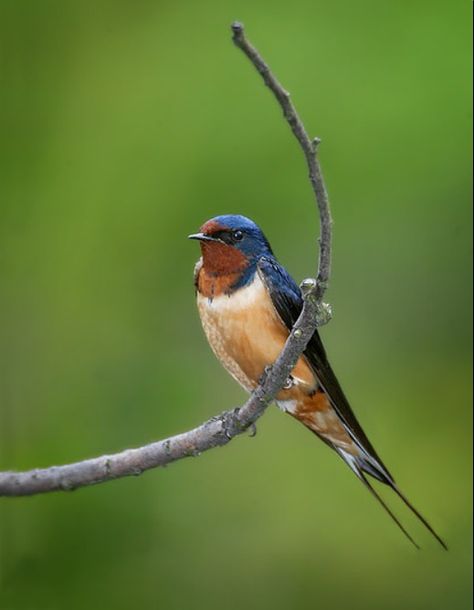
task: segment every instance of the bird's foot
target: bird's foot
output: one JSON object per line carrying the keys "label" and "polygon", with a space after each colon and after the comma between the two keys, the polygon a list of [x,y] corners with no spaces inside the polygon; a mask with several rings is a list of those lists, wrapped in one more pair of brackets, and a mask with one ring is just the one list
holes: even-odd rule
{"label": "bird's foot", "polygon": [[255,423],[251,423],[248,428],[249,432],[249,436],[250,438],[254,438],[257,434],[257,428]]}
{"label": "bird's foot", "polygon": [[239,406],[229,411],[225,411],[216,418],[221,421],[223,429],[225,434],[229,440],[231,439],[242,431],[242,427],[240,422],[238,416],[240,410]]}
{"label": "bird's foot", "polygon": [[256,423],[251,423],[245,426],[244,427],[239,418],[240,406],[230,411],[225,411],[219,415],[211,417],[210,421],[215,422],[221,422],[225,434],[229,440],[248,429],[250,438],[256,437],[257,431]]}
{"label": "bird's foot", "polygon": [[264,370],[260,377],[258,381],[258,385],[260,386],[264,385],[263,384],[270,374],[272,369],[272,365],[269,365],[265,366]]}
{"label": "bird's foot", "polygon": [[294,385],[295,384],[294,377],[291,375],[289,375],[282,388],[283,390],[287,390],[291,389]]}

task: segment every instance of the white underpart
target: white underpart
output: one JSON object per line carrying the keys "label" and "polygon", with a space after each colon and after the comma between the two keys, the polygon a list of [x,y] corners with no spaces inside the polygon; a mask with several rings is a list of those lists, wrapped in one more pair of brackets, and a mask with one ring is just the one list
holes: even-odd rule
{"label": "white underpart", "polygon": [[289,414],[294,414],[296,411],[297,405],[297,401],[295,400],[286,400],[284,401],[276,401],[277,406],[284,412],[291,413]]}
{"label": "white underpart", "polygon": [[347,451],[341,447],[336,447],[336,450],[341,456],[355,474],[360,478],[361,476],[360,469],[357,461],[357,457]]}
{"label": "white underpart", "polygon": [[237,315],[242,310],[248,310],[254,305],[262,299],[266,297],[266,288],[257,272],[253,281],[248,285],[233,292],[231,296],[226,294],[222,294],[211,299],[198,294],[198,305],[200,308],[204,301],[206,308],[215,312],[219,312],[219,315],[225,316],[227,314]]}

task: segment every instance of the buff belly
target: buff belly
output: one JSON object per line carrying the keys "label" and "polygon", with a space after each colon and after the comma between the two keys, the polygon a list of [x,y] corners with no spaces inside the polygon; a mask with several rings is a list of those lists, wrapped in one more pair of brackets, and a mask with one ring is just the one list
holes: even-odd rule
{"label": "buff belly", "polygon": [[[249,392],[256,387],[266,367],[275,361],[282,349],[289,333],[279,317],[263,282],[257,272],[251,284],[236,291],[230,296],[222,294],[212,299],[207,298],[198,293],[198,306],[202,324],[208,340],[214,352],[223,365],[236,380]],[[293,371],[294,383],[307,393],[313,391],[317,384],[315,377],[304,358],[301,358]],[[281,401],[291,399],[287,392],[283,391],[278,397]]]}
{"label": "buff belly", "polygon": [[[276,311],[264,283],[257,272],[253,281],[247,286],[236,291],[230,296],[222,294],[211,299],[198,293],[197,302],[202,324],[209,343],[216,356],[231,375],[249,392],[257,386],[266,367],[274,362],[282,350],[289,333]],[[280,392],[276,401],[280,408],[290,414],[303,423],[314,432],[342,449],[353,453],[354,445],[325,394],[318,386],[317,379],[303,356],[292,371],[292,386]]]}

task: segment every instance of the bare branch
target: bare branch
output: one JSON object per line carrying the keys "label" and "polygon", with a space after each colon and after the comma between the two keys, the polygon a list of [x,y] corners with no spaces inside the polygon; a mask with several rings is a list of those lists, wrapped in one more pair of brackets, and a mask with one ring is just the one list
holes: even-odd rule
{"label": "bare branch", "polygon": [[309,171],[309,179],[315,195],[320,217],[321,232],[319,252],[319,263],[315,295],[318,300],[322,300],[330,279],[331,263],[332,229],[332,222],[328,195],[317,154],[320,138],[311,139],[308,135],[292,101],[289,94],[282,86],[273,74],[259,53],[245,37],[243,24],[235,21],[232,26],[234,44],[245,53],[262,77],[266,86],[272,91],[283,111],[284,116],[291,128],[304,153]]}
{"label": "bare branch", "polygon": [[164,466],[185,457],[195,457],[212,448],[224,445],[253,425],[284,384],[313,333],[315,328],[316,304],[314,298],[308,298],[301,314],[283,350],[274,365],[268,370],[262,383],[252,394],[247,402],[239,409],[226,412],[187,432],[142,447],[66,465],[52,467],[24,472],[0,472],[0,496],[21,496],[61,490],[70,491],[85,486],[99,483],[130,475],[138,475],[147,470],[160,466]]}
{"label": "bare branch", "polygon": [[331,219],[328,198],[317,156],[318,140],[309,138],[288,94],[278,82],[257,51],[245,38],[243,26],[235,22],[232,26],[234,42],[249,58],[277,99],[291,128],[305,155],[309,171],[309,178],[317,200],[321,226],[320,254],[317,280],[307,279],[301,285],[304,302],[303,309],[281,353],[274,364],[268,368],[261,383],[241,408],[226,412],[209,420],[196,428],[173,437],[140,447],[71,464],[21,472],[0,472],[0,496],[22,496],[62,490],[66,491],[127,476],[138,475],[147,470],[173,462],[186,457],[197,456],[212,448],[225,445],[236,436],[251,428],[283,386],[317,327],[328,322],[330,318],[330,309],[322,301],[330,276],[331,248]]}

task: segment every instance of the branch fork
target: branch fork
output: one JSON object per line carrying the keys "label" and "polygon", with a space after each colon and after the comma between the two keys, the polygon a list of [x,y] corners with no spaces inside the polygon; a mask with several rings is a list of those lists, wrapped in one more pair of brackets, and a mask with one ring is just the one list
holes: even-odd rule
{"label": "branch fork", "polygon": [[317,327],[327,323],[331,318],[331,307],[322,301],[330,278],[331,260],[332,224],[328,197],[317,154],[320,142],[319,138],[310,139],[288,93],[277,80],[259,53],[246,38],[243,25],[236,21],[231,27],[234,43],[249,59],[277,100],[290,127],[304,154],[308,168],[309,178],[317,203],[320,221],[319,262],[317,278],[304,279],[300,286],[304,302],[302,311],[290,334],[282,351],[276,361],[268,367],[260,383],[243,406],[210,419],[196,428],[175,436],[140,447],[71,464],[21,472],[0,472],[0,496],[23,496],[55,491],[70,491],[81,487],[104,482],[126,476],[138,475],[147,470],[168,464],[186,457],[195,457],[212,448],[225,445],[237,436],[250,429],[253,436],[256,430],[255,423],[285,384]]}

